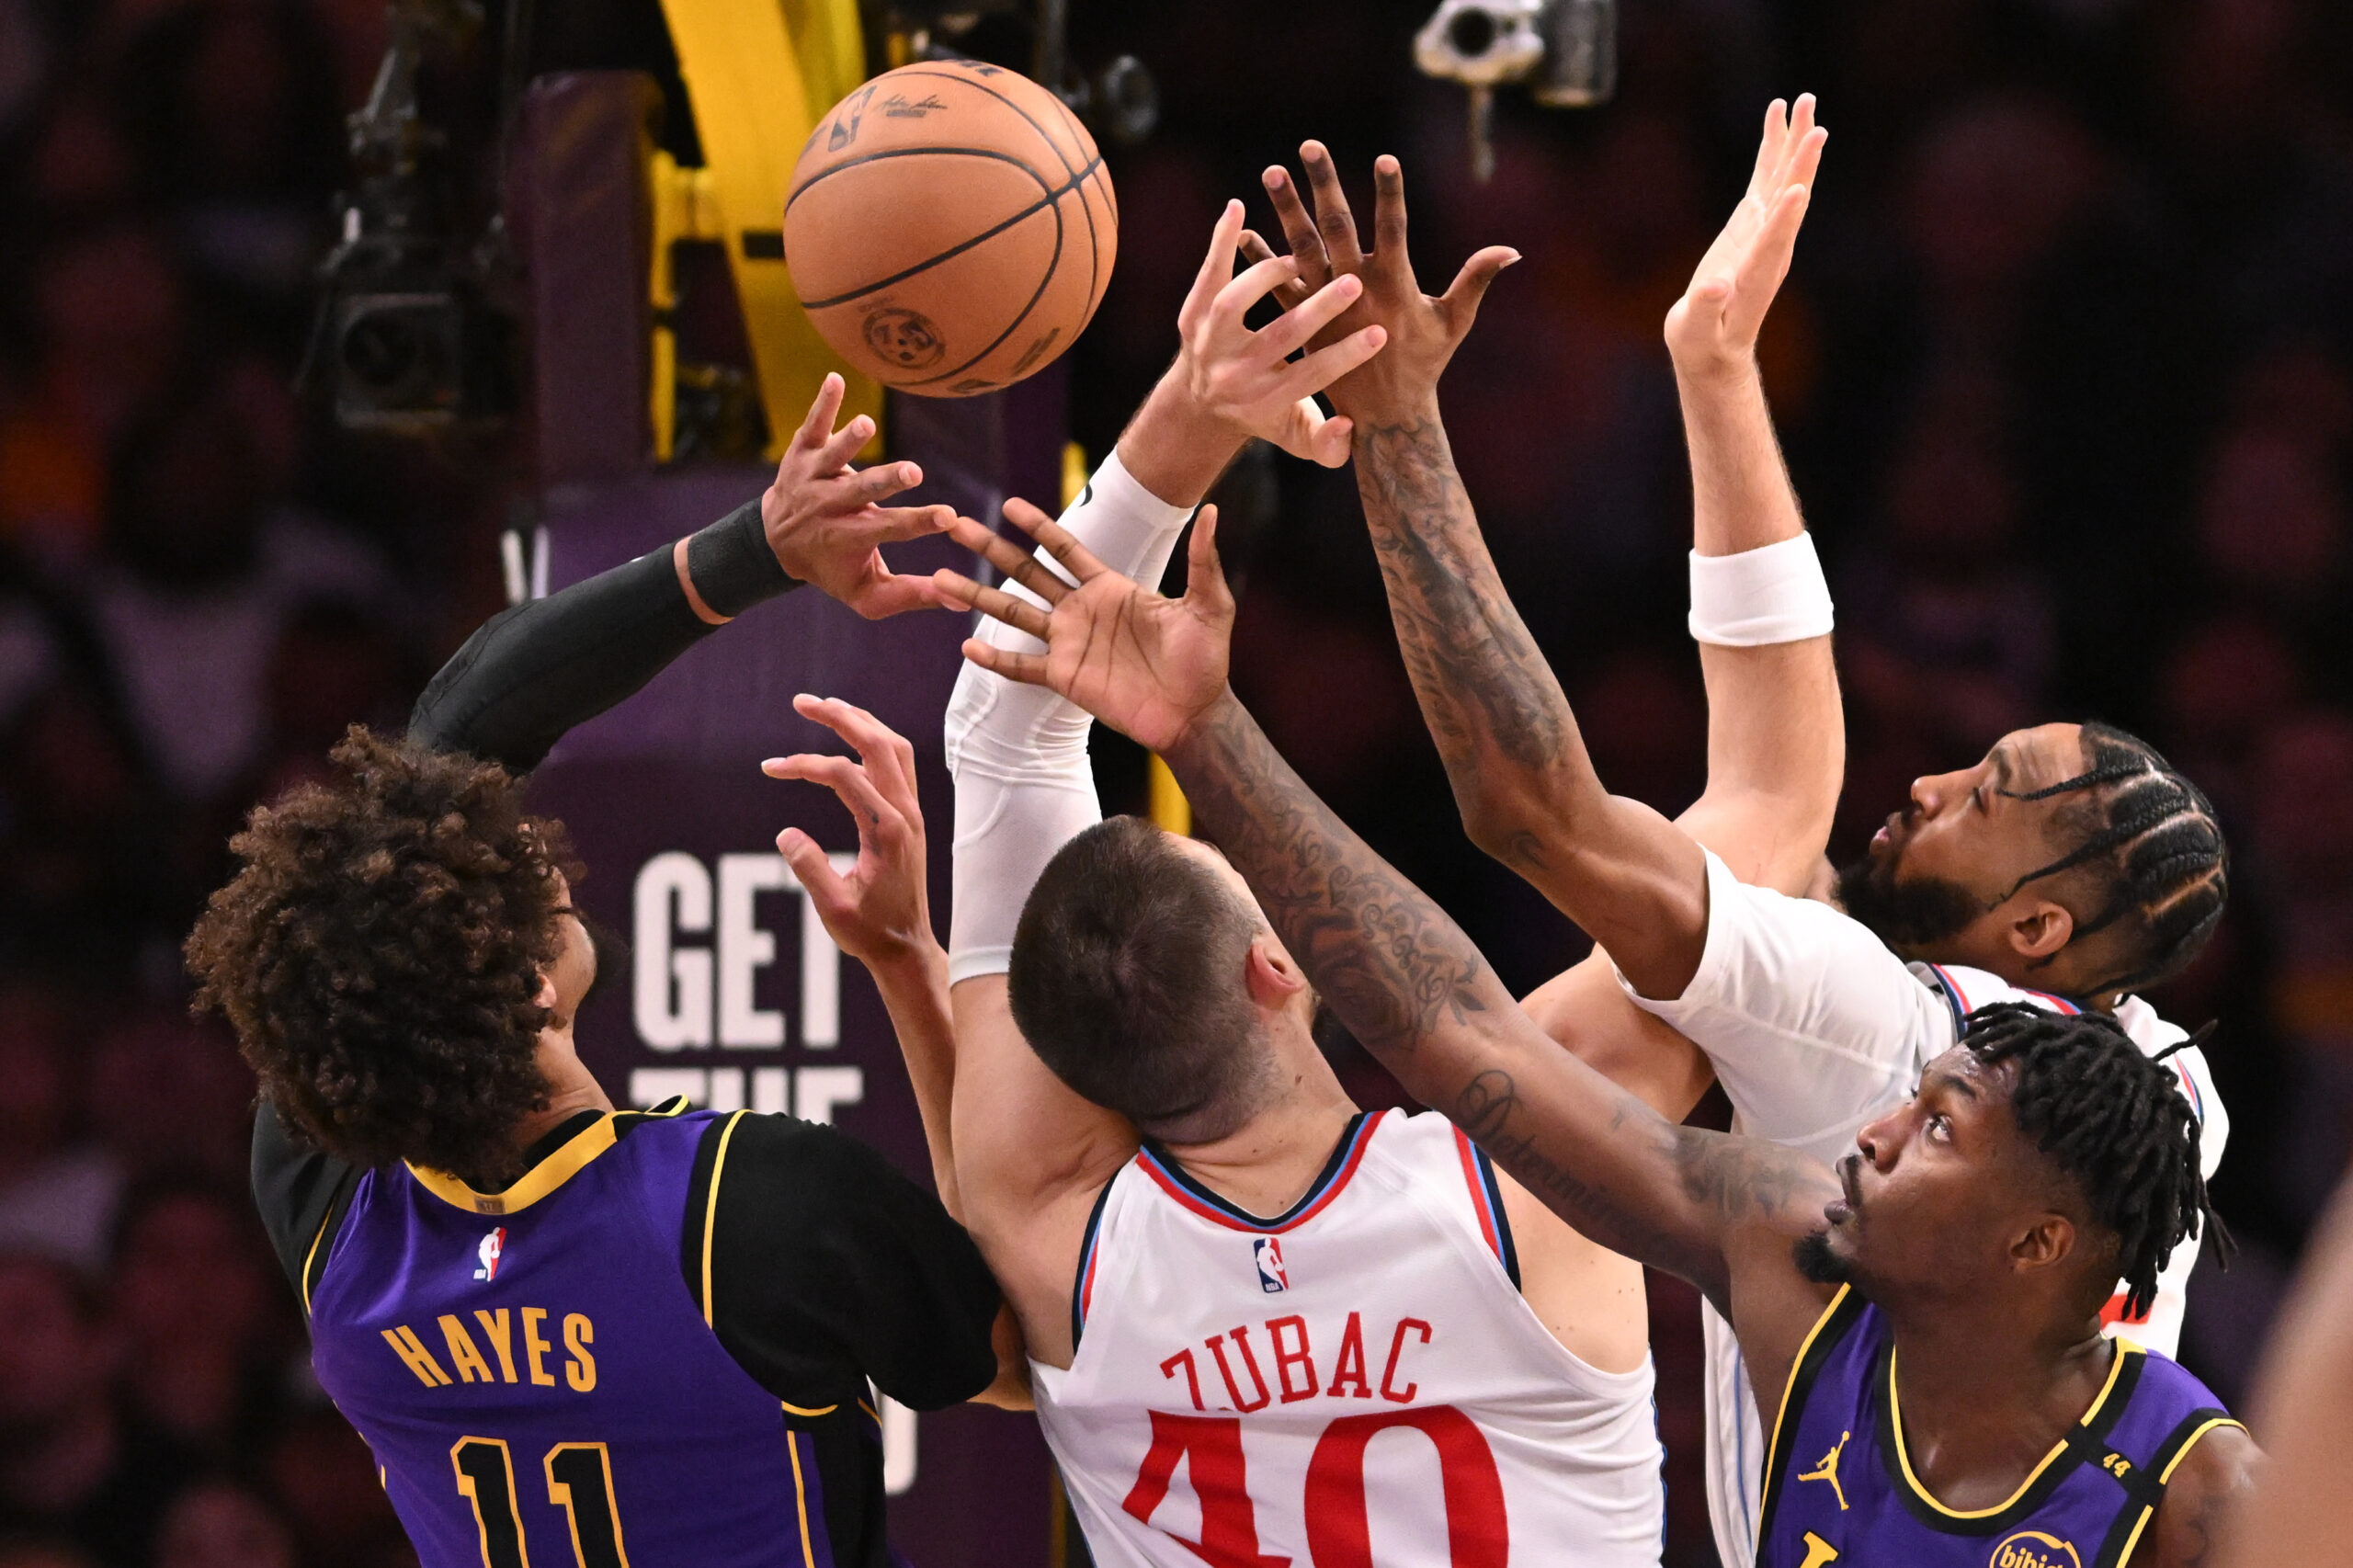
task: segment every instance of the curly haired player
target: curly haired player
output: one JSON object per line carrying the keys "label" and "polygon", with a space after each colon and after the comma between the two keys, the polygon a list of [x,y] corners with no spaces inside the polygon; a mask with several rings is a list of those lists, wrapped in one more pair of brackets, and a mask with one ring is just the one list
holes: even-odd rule
{"label": "curly haired player", "polygon": [[[866,1384],[917,1408],[1027,1399],[994,1281],[957,1222],[943,1085],[925,1069],[947,1047],[946,959],[934,941],[881,940],[849,904],[817,903],[830,931],[873,971],[910,1062],[946,1209],[864,1147],[825,1127],[748,1113],[618,1112],[573,1050],[574,1020],[598,971],[593,941],[568,901],[574,864],[560,827],[528,813],[521,778],[569,728],[627,697],[720,624],[805,580],[871,618],[938,602],[926,580],[892,574],[877,546],[939,530],[949,509],[882,505],[921,479],[913,463],[847,469],[874,429],[863,416],[834,432],[843,386],[830,377],[764,497],[688,539],[489,621],[430,683],[400,744],[356,732],[336,750],[337,776],[257,811],[233,844],[244,868],[217,895],[188,945],[200,1005],[227,1014],[264,1085],[253,1150],[256,1199],[309,1313],[319,1379],[375,1451],[388,1492],[426,1568],[515,1567],[572,1551],[585,1564],[688,1561],[715,1568],[886,1564],[881,1462]],[[1377,332],[1293,364],[1285,357],[1353,296],[1349,281],[1254,335],[1187,346],[1097,478],[1169,485],[1168,472],[1218,467],[1252,435],[1327,461],[1345,461],[1348,423],[1324,417],[1311,394],[1379,347]],[[780,846],[810,872],[805,835]]]}

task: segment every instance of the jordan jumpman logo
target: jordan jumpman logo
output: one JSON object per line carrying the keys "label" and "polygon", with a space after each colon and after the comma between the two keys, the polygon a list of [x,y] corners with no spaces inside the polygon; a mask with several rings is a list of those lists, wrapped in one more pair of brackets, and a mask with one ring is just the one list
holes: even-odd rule
{"label": "jordan jumpman logo", "polygon": [[1844,1448],[1851,1437],[1851,1432],[1842,1432],[1841,1440],[1824,1459],[1815,1470],[1800,1473],[1797,1479],[1802,1482],[1815,1481],[1828,1481],[1833,1487],[1841,1511],[1847,1511],[1848,1507],[1837,1473],[1838,1463]]}

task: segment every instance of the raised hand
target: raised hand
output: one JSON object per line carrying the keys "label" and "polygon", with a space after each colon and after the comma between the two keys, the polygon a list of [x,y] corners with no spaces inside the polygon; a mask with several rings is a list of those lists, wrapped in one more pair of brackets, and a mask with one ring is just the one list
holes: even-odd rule
{"label": "raised hand", "polygon": [[911,744],[866,710],[841,700],[801,694],[792,703],[798,714],[832,730],[858,751],[858,760],[830,754],[802,754],[767,760],[760,766],[770,778],[812,780],[834,790],[856,821],[858,835],[858,861],[847,874],[835,870],[825,852],[799,827],[784,829],[776,842],[837,948],[871,967],[883,966],[937,945],[928,912],[926,875],[926,842]]}
{"label": "raised hand", "polygon": [[802,425],[788,445],[774,482],[760,502],[767,540],[786,571],[871,619],[938,604],[927,576],[892,573],[877,547],[944,531],[956,517],[947,506],[889,507],[881,504],[923,481],[919,465],[903,461],[858,471],[848,460],[874,435],[873,421],[858,415],[838,432],[832,427],[846,392],[841,376],[828,373]]}
{"label": "raised hand", "polygon": [[[1300,286],[1316,291],[1339,277],[1359,276],[1366,289],[1359,301],[1324,329],[1326,338],[1376,324],[1386,329],[1389,344],[1379,356],[1332,383],[1328,392],[1336,410],[1358,420],[1402,418],[1418,411],[1434,394],[1438,378],[1472,325],[1484,293],[1499,271],[1521,258],[1510,247],[1488,246],[1469,257],[1443,296],[1422,293],[1407,252],[1407,219],[1401,165],[1386,153],[1375,162],[1376,202],[1373,251],[1365,253],[1329,152],[1318,142],[1303,142],[1301,155],[1313,190],[1314,212],[1312,219],[1287,171],[1276,165],[1262,176],[1292,254]],[[1245,252],[1254,256],[1265,246],[1250,235]]]}
{"label": "raised hand", "polygon": [[972,608],[1046,643],[1043,653],[1000,649],[974,638],[962,644],[965,657],[983,668],[1027,684],[1046,686],[1150,749],[1165,752],[1180,742],[1226,689],[1230,637],[1236,608],[1214,549],[1215,506],[1203,506],[1195,518],[1188,551],[1188,583],[1184,597],[1171,600],[1110,570],[1049,517],[1023,500],[1007,500],[1006,517],[1051,555],[1072,580],[1064,581],[1026,551],[970,519],[958,519],[952,536],[1043,601],[1044,607],[949,571],[936,572],[932,583],[944,601]]}
{"label": "raised hand", "polygon": [[1799,97],[1793,109],[1778,98],[1769,105],[1750,184],[1728,222],[1703,256],[1686,291],[1666,315],[1665,335],[1679,373],[1688,377],[1745,373],[1752,369],[1757,334],[1789,269],[1828,132],[1814,124],[1815,101],[1812,94]]}
{"label": "raised hand", "polygon": [[[1177,318],[1182,343],[1176,367],[1188,396],[1206,413],[1240,432],[1268,440],[1289,453],[1335,468],[1348,460],[1352,421],[1325,416],[1313,395],[1379,353],[1387,338],[1381,324],[1364,324],[1326,341],[1317,337],[1359,297],[1363,284],[1354,277],[1332,278],[1317,290],[1290,290],[1285,294],[1286,313],[1256,333],[1245,325],[1245,315],[1260,299],[1297,279],[1293,261],[1263,254],[1241,277],[1235,277],[1235,256],[1245,236],[1243,205],[1232,200],[1215,226],[1207,256]],[[1313,340],[1324,344],[1294,362],[1289,357]]]}

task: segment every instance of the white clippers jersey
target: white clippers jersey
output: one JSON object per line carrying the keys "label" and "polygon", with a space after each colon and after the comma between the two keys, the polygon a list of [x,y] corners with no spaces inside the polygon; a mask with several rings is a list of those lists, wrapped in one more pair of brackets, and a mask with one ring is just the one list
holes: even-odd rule
{"label": "white clippers jersey", "polygon": [[[1710,1441],[1707,1473],[1711,1516],[1722,1568],[1752,1568],[1761,1471],[1770,1434],[1761,1430],[1754,1394],[1732,1328],[1704,1301],[1701,1313],[1707,1355],[1706,1410]],[[1908,967],[1923,983],[1942,996],[1952,1017],[1952,1035],[1941,1042],[1923,1040],[1912,1074],[1957,1040],[1964,1016],[1978,1007],[2008,1001],[2071,1014],[2081,1009],[2063,997],[2016,987],[1989,972],[1963,967],[1915,963]],[[2177,1246],[2159,1278],[2157,1296],[2145,1319],[2126,1320],[2124,1293],[2120,1289],[2102,1315],[2107,1330],[2168,1357],[2176,1355],[2183,1325],[2187,1285],[2205,1239],[2202,1234]],[[2200,1048],[2187,1047],[2166,1059],[2201,1124],[2200,1151],[2203,1172],[2211,1179],[2219,1165],[2229,1133],[2229,1121]],[[2154,1055],[2185,1040],[2187,1031],[2161,1018],[2144,1000],[2130,996],[2117,1008],[2116,1020],[2145,1052]],[[1823,1159],[1836,1158],[1846,1151],[1817,1148]]]}
{"label": "white clippers jersey", "polygon": [[1359,1115],[1307,1195],[1277,1219],[1246,1216],[1147,1148],[1107,1185],[1089,1226],[1073,1306],[1077,1354],[1068,1371],[1033,1364],[1037,1411],[1095,1559],[1108,1568],[1498,1568],[1658,1563],[1664,1503],[1650,1366],[1618,1375],[1590,1368],[1556,1341],[1518,1293],[1513,1245],[1489,1164],[1438,1115]]}

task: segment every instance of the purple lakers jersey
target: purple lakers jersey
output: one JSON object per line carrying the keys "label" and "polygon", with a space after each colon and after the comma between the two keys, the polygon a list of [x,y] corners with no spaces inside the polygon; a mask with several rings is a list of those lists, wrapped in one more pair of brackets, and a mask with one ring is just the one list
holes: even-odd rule
{"label": "purple lakers jersey", "polygon": [[2194,1376],[2169,1359],[2119,1339],[2107,1382],[2089,1408],[2006,1503],[1985,1509],[1957,1511],[1938,1503],[1915,1477],[1905,1451],[1894,1374],[1894,1340],[1882,1314],[1847,1287],[1841,1289],[1802,1347],[1775,1427],[1765,1476],[1756,1561],[1765,1568],[1828,1568],[1835,1564],[1904,1564],[1908,1568],[2118,1568],[2145,1536],[2174,1470],[2194,1444],[2217,1426],[2239,1426]]}
{"label": "purple lakers jersey", "polygon": [[832,1568],[812,1426],[830,1410],[796,1410],[765,1391],[722,1349],[680,1267],[681,1217],[708,1112],[633,1119],[622,1138],[609,1114],[589,1124],[502,1194],[480,1195],[448,1176],[395,1166],[361,1175],[310,1300],[316,1374],[373,1451],[385,1488],[426,1568]]}

